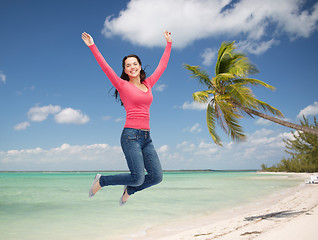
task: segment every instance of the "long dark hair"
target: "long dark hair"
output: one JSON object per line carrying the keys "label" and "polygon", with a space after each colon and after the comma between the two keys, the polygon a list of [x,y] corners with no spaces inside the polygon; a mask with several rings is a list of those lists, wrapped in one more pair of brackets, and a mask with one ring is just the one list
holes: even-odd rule
{"label": "long dark hair", "polygon": [[[125,62],[127,58],[131,58],[132,57],[137,59],[137,60],[141,67],[142,66],[141,60],[140,59],[137,55],[133,54],[131,54],[129,55],[124,57],[122,61],[122,65],[123,71],[122,69],[121,79],[128,81],[129,81],[129,77],[125,72]],[[118,103],[120,100],[122,107],[123,105],[123,103],[120,98],[119,93],[117,89],[115,89],[114,97]],[[146,74],[145,71],[141,68],[140,75],[141,84],[146,78]]]}

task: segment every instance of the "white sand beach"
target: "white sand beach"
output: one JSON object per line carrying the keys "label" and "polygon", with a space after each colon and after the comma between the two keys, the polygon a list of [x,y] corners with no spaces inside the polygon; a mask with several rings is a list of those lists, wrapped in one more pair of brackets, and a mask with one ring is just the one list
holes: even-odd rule
{"label": "white sand beach", "polygon": [[142,239],[169,240],[209,240],[213,239],[224,240],[245,240],[249,239],[264,240],[280,239],[281,240],[313,240],[318,238],[318,184],[306,184],[304,180],[309,180],[312,174],[302,173],[286,173],[286,176],[294,178],[301,178],[304,183],[297,187],[272,195],[265,199],[259,199],[258,203],[253,203],[230,210],[224,211],[208,216],[203,216],[199,218],[189,219],[171,224],[148,230],[146,236],[138,238]]}

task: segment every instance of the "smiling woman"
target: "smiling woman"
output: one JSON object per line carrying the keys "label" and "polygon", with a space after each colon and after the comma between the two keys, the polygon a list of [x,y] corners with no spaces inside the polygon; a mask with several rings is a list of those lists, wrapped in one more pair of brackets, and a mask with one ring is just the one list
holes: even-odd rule
{"label": "smiling woman", "polygon": [[[120,205],[125,204],[130,195],[159,183],[162,181],[162,167],[152,142],[150,135],[150,128],[149,124],[150,116],[150,108],[153,98],[151,90],[166,69],[169,59],[171,50],[172,40],[169,32],[165,30],[164,35],[167,42],[164,53],[155,71],[150,77],[146,78],[146,75],[141,66],[141,61],[137,55],[129,55],[124,58],[122,64],[123,69],[121,78],[118,77],[102,56],[94,43],[93,38],[85,32],[81,34],[84,42],[91,50],[99,64],[119,94],[126,111],[126,121],[124,129],[121,136],[121,145],[126,158],[130,173],[106,176],[101,176],[101,174],[97,174],[89,191],[89,197],[93,197],[102,187],[112,185],[124,185],[124,192],[120,199]],[[146,168],[147,175],[144,174]]]}
{"label": "smiling woman", "polygon": [[[148,92],[148,88],[142,83],[144,82],[146,78],[146,74],[144,70],[141,66],[142,66],[141,60],[138,56],[134,54],[130,54],[130,55],[124,57],[122,61],[122,69],[123,67],[122,73],[120,78],[127,81],[131,81],[138,88],[144,92]],[[123,103],[119,96],[119,92],[116,88],[114,96],[116,100],[120,100],[121,104],[122,105],[124,104]]]}

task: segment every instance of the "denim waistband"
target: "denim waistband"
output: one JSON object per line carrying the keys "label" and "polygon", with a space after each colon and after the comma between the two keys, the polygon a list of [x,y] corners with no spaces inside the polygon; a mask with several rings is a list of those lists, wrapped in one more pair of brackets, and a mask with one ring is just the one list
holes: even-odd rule
{"label": "denim waistband", "polygon": [[122,141],[127,138],[128,139],[133,139],[138,140],[141,145],[143,145],[151,141],[150,132],[149,130],[144,130],[132,128],[124,128],[122,132],[121,138],[121,142]]}
{"label": "denim waistband", "polygon": [[151,130],[149,129],[142,129],[128,128],[124,128],[125,131],[125,129],[129,130],[132,129],[130,130],[144,131],[148,132]]}

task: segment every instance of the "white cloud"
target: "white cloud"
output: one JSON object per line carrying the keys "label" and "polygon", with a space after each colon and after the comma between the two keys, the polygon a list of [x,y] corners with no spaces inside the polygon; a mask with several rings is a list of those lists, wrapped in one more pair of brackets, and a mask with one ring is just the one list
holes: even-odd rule
{"label": "white cloud", "polygon": [[104,116],[103,115],[102,120],[105,120],[106,121],[111,119],[113,117],[111,116]]}
{"label": "white cloud", "polygon": [[199,168],[212,169],[259,169],[262,163],[269,165],[276,163],[282,159],[284,155],[285,144],[282,139],[293,139],[292,133],[269,130],[264,128],[254,132],[253,134],[249,135],[246,141],[241,143],[223,142],[224,148],[220,147],[213,143],[212,139],[201,140],[197,143],[193,140],[189,141],[185,141],[177,145],[176,149],[176,153],[184,158],[182,166],[187,169],[195,169]]}
{"label": "white cloud", "polygon": [[255,122],[257,125],[261,125],[268,126],[272,124],[272,122],[268,120],[262,118],[258,118]]}
{"label": "white cloud", "polygon": [[318,115],[318,102],[315,102],[311,105],[310,105],[305,108],[301,110],[297,116],[298,118],[302,118],[303,114],[305,116],[311,116]]}
{"label": "white cloud", "polygon": [[207,143],[203,141],[202,140],[198,146],[198,147],[194,153],[196,155],[202,155],[208,157],[209,157],[215,154],[219,151],[222,150],[214,143]]}
{"label": "white cloud", "polygon": [[0,72],[0,81],[5,84],[6,82],[6,76],[1,70]]}
{"label": "white cloud", "polygon": [[[71,108],[66,108],[62,109],[60,106],[56,105],[55,106],[51,105],[46,105],[48,106],[41,106],[43,107],[37,106],[33,107],[28,111],[27,115],[29,120],[33,122],[41,122],[47,119],[50,114],[53,115],[56,122],[62,124],[86,124],[91,119],[85,114],[83,114],[80,110],[76,110]],[[27,122],[23,122],[23,123],[18,124],[13,128],[16,130],[23,130],[30,126],[31,125]]]}
{"label": "white cloud", "polygon": [[[213,143],[212,139],[193,139],[179,143],[174,146],[163,145],[157,149],[159,157],[164,169],[258,169],[263,162],[269,166],[281,160],[284,155],[284,143],[281,139],[292,139],[292,134],[288,132],[275,131],[263,128],[249,135],[246,142],[239,143],[227,142],[222,143],[225,147],[220,147]],[[74,145],[65,143],[60,146],[48,149],[37,147],[30,149],[14,149],[7,151],[0,151],[0,170],[95,170],[126,170],[127,168],[125,159],[120,146],[112,146],[108,144]]]}
{"label": "white cloud", "polygon": [[24,130],[31,125],[30,124],[30,123],[26,121],[27,122],[24,122],[20,123],[15,126],[14,125],[14,130],[20,131],[18,130]]}
{"label": "white cloud", "polygon": [[19,96],[23,95],[26,91],[27,92],[33,91],[37,88],[33,85],[29,87],[23,87],[25,88],[21,91],[16,91],[16,94]]}
{"label": "white cloud", "polygon": [[25,87],[24,90],[25,91],[34,91],[36,87],[33,85],[29,87]]}
{"label": "white cloud", "polygon": [[55,115],[55,121],[58,123],[77,124],[86,124],[90,119],[87,115],[83,114],[80,110],[76,110],[71,108],[66,108],[62,110],[62,111]]}
{"label": "white cloud", "polygon": [[117,122],[120,122],[124,120],[122,117],[118,117],[120,118],[117,118],[113,121]]}
{"label": "white cloud", "polygon": [[164,89],[168,86],[165,84],[156,84],[154,88],[154,90],[160,92],[164,91]]}
{"label": "white cloud", "polygon": [[218,50],[213,49],[209,48],[208,49],[207,47],[201,55],[202,59],[203,57],[203,65],[210,66],[211,66],[214,60],[216,60],[217,55],[218,51]]}
{"label": "white cloud", "polygon": [[237,45],[237,50],[241,52],[248,52],[257,55],[261,54],[265,52],[270,48],[275,45],[279,45],[279,41],[274,39],[272,39],[268,41],[260,41],[262,42],[250,40],[240,41]]}
{"label": "white cloud", "polygon": [[198,133],[202,131],[202,130],[199,123],[196,123],[195,125],[190,128],[190,132],[194,133],[192,132],[194,132]]}
{"label": "white cloud", "polygon": [[[270,152],[276,149],[283,149],[285,145],[285,143],[281,140],[286,139],[293,139],[293,135],[289,132],[278,133],[275,131],[263,128],[254,132],[254,133],[249,136],[248,137],[247,141],[241,144],[247,149],[251,148],[251,149],[255,148],[257,149],[256,154],[259,150],[260,152],[264,152],[265,156],[269,155],[265,152],[268,151]],[[259,149],[264,146],[264,150]],[[261,155],[257,157],[259,158],[263,158]],[[248,155],[247,150],[245,156],[247,156]],[[264,151],[266,149],[268,150]]]}
{"label": "white cloud", "polygon": [[[256,40],[261,43],[261,46],[253,46],[248,48],[257,53],[264,51],[273,44],[273,37],[286,33],[292,38],[303,37],[308,37],[311,33],[317,29],[318,11],[318,2],[309,9],[303,9],[305,1],[293,0],[242,0],[233,4],[231,0],[173,0],[131,0],[127,5],[126,9],[122,10],[118,16],[109,16],[106,18],[102,32],[106,37],[119,36],[123,39],[137,45],[152,47],[155,46],[164,46],[165,42],[163,36],[163,31],[166,29],[172,32],[173,42],[174,47],[179,48],[183,48],[197,40],[209,37],[216,37],[225,35],[229,37],[241,37]],[[267,41],[261,40],[263,38],[267,39]]]}
{"label": "white cloud", "polygon": [[27,114],[30,121],[39,122],[46,120],[49,114],[53,114],[57,113],[61,111],[61,107],[59,106],[48,105],[48,106],[39,107],[39,106],[32,107],[28,112]]}
{"label": "white cloud", "polygon": [[159,154],[166,153],[167,152],[169,148],[168,145],[164,145],[160,147],[157,151]]}
{"label": "white cloud", "polygon": [[182,106],[181,108],[185,110],[206,110],[207,108],[208,103],[202,103],[196,102],[194,101],[190,103],[191,102],[186,101]]}
{"label": "white cloud", "polygon": [[177,144],[177,149],[182,151],[185,152],[189,152],[194,151],[196,147],[195,144],[188,142],[189,141],[185,141],[179,144]]}
{"label": "white cloud", "polygon": [[0,170],[75,170],[127,170],[126,162],[120,146],[111,146],[107,144],[77,145],[71,145],[66,143],[56,148],[44,149],[38,147],[33,149],[10,150],[6,152],[0,152]]}
{"label": "white cloud", "polygon": [[199,123],[194,124],[192,127],[188,127],[184,129],[183,130],[183,131],[193,133],[198,133],[202,131],[202,128],[201,128]]}
{"label": "white cloud", "polygon": [[[254,122],[258,125],[268,126],[274,124],[277,124],[273,122],[263,118],[259,118]],[[280,118],[280,119],[288,122],[292,122],[292,120],[288,118]]]}

